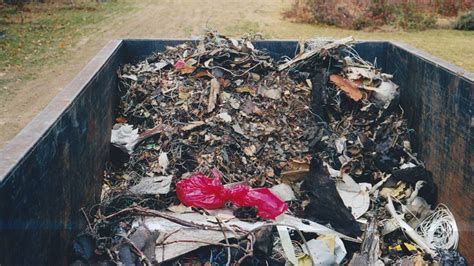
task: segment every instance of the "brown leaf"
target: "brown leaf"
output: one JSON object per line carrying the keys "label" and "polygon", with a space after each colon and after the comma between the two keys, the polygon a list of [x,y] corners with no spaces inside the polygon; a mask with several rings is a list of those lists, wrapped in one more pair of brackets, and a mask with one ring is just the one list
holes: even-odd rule
{"label": "brown leaf", "polygon": [[205,71],[201,71],[195,74],[194,77],[197,78],[206,77],[213,78],[212,74],[207,70],[203,70]]}
{"label": "brown leaf", "polygon": [[309,169],[302,169],[298,170],[294,170],[286,171],[282,172],[281,176],[283,181],[292,183],[293,182],[299,182],[303,180],[309,172]]}
{"label": "brown leaf", "polygon": [[180,88],[179,90],[178,97],[180,100],[184,100],[183,101],[187,99],[189,95],[188,94],[184,88]]}
{"label": "brown leaf", "polygon": [[252,96],[256,96],[256,91],[254,89],[247,85],[246,85],[236,88],[236,91],[239,93],[246,93],[244,92],[251,94]]}
{"label": "brown leaf", "polygon": [[143,153],[138,157],[138,159],[139,161],[147,159],[153,157],[151,153],[147,152]]}
{"label": "brown leaf", "polygon": [[355,101],[360,101],[363,97],[364,99],[364,93],[359,89],[355,83],[340,76],[335,74],[331,74],[333,75],[330,75],[330,81],[334,83],[337,87],[339,89],[343,91],[351,98]]}
{"label": "brown leaf", "polygon": [[194,121],[192,122],[191,122],[181,128],[182,131],[188,131],[200,126],[204,125],[206,123],[203,121]]}
{"label": "brown leaf", "polygon": [[226,88],[231,85],[231,81],[227,79],[225,79],[221,77],[219,78],[218,79],[218,80],[221,86],[225,88]]}
{"label": "brown leaf", "polygon": [[251,146],[244,147],[244,152],[247,156],[251,156],[250,157],[255,155],[256,149],[255,145],[251,145]]}
{"label": "brown leaf", "polygon": [[258,82],[261,78],[258,74],[254,73],[249,73],[249,74],[253,80],[254,81]]}
{"label": "brown leaf", "polygon": [[308,161],[304,160],[299,160],[293,159],[288,162],[289,171],[290,170],[309,170],[310,165]]}
{"label": "brown leaf", "polygon": [[162,131],[167,131],[171,129],[171,127],[163,124],[159,124],[154,127],[143,132],[139,135],[137,143],[138,143],[146,139],[155,135],[164,132]]}
{"label": "brown leaf", "polygon": [[304,179],[305,176],[309,173],[309,169],[310,165],[308,161],[303,159],[302,160],[292,159],[288,162],[288,163],[281,175],[283,180],[287,182],[298,182]]}
{"label": "brown leaf", "polygon": [[179,69],[180,73],[183,74],[189,74],[195,71],[196,67],[189,65],[185,64],[187,65],[185,65]]}
{"label": "brown leaf", "polygon": [[215,108],[217,97],[219,93],[220,87],[220,85],[217,79],[213,78],[210,83],[211,83],[211,87],[209,96],[207,112],[209,113],[213,111]]}
{"label": "brown leaf", "polygon": [[173,212],[176,213],[180,213],[178,214],[189,212],[193,212],[192,208],[190,207],[188,207],[182,204],[178,204],[180,205],[173,205],[168,207],[168,210]]}
{"label": "brown leaf", "polygon": [[275,176],[273,168],[269,167],[267,169],[266,167],[265,174],[266,176],[271,178]]}
{"label": "brown leaf", "polygon": [[127,121],[127,119],[125,117],[121,116],[116,118],[116,123],[126,123]]}

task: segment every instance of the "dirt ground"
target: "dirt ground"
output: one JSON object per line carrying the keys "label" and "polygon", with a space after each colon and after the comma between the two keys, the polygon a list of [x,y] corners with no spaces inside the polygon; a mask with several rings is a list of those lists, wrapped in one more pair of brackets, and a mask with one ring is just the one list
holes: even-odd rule
{"label": "dirt ground", "polygon": [[291,38],[295,39],[328,36],[338,37],[352,35],[360,39],[385,39],[402,40],[416,47],[421,48],[473,71],[474,66],[468,65],[474,56],[474,33],[445,30],[433,30],[419,33],[397,32],[385,32],[379,33],[357,32],[326,27],[292,23],[282,18],[281,12],[290,5],[290,0],[262,0],[258,1],[240,0],[236,1],[232,0],[221,1],[207,0],[157,0],[155,1],[132,1],[133,10],[121,16],[104,20],[99,26],[99,30],[94,30],[67,52],[67,56],[57,64],[45,66],[36,73],[34,79],[27,81],[16,81],[8,83],[3,89],[8,92],[3,94],[0,100],[0,147],[14,137],[36,114],[40,112],[63,87],[74,78],[91,58],[111,39],[126,38],[188,37],[197,36],[207,28],[216,29],[225,34],[236,36],[246,32],[261,32],[265,38]]}

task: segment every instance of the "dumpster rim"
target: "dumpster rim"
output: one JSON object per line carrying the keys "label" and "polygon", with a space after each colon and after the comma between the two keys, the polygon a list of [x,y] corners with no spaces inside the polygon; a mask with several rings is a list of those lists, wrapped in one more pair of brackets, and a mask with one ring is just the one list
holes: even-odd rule
{"label": "dumpster rim", "polygon": [[450,72],[456,76],[463,78],[472,83],[474,83],[474,73],[467,70],[463,68],[431,54],[423,50],[414,47],[404,42],[396,41],[389,41],[389,43],[396,47],[411,53],[424,61],[434,63],[435,67],[440,67]]}
{"label": "dumpster rim", "polygon": [[[406,51],[425,61],[434,63],[435,66],[440,67],[450,72],[455,75],[474,83],[474,72],[471,72],[446,60],[431,54],[428,52],[410,45],[402,41],[386,40],[359,39],[361,40],[355,40],[355,43],[383,43],[390,44],[396,47]],[[141,41],[180,41],[184,42],[189,41],[199,41],[199,38],[170,38],[165,37],[161,38],[127,38],[119,39],[125,43],[129,41],[134,41],[132,42]],[[263,40],[255,40],[258,42],[293,42],[297,43],[300,41],[296,39],[265,39]],[[329,39],[335,39],[332,37],[326,37]]]}

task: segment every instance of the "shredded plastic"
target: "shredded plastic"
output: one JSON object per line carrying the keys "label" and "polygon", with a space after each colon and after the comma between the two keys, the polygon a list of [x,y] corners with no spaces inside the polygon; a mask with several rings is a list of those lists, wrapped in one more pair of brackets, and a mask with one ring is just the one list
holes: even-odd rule
{"label": "shredded plastic", "polygon": [[417,230],[426,240],[429,243],[435,248],[444,250],[455,249],[457,248],[459,239],[459,234],[457,225],[455,219],[453,215],[445,205],[440,204],[431,215],[424,220],[417,228]]}
{"label": "shredded plastic", "polygon": [[214,168],[212,171],[214,178],[209,177],[201,173],[198,173],[186,179],[179,181],[176,186],[176,191],[178,199],[183,203],[188,206],[210,209],[216,209],[223,208],[226,202],[231,201],[236,207],[255,206],[258,210],[258,216],[265,219],[274,219],[288,209],[288,206],[267,188],[253,188],[243,185],[237,185],[230,188],[225,188],[220,181],[220,175]]}

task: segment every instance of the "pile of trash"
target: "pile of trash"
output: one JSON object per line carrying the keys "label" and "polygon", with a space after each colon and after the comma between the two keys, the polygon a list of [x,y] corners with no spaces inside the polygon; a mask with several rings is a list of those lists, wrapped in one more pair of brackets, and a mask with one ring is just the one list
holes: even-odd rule
{"label": "pile of trash", "polygon": [[128,264],[205,265],[259,265],[366,264],[447,263],[466,264],[464,258],[456,251],[459,237],[454,217],[446,206],[437,203],[436,186],[431,175],[410,145],[415,133],[409,128],[398,103],[399,88],[392,80],[392,75],[384,73],[373,64],[362,59],[350,46],[355,42],[352,38],[337,40],[311,40],[301,47],[295,58],[272,58],[269,53],[255,48],[249,35],[239,40],[208,32],[199,40],[170,47],[137,64],[123,66],[119,72],[120,103],[111,139],[111,161],[106,172],[101,204],[83,211],[88,226],[74,241],[74,251],[78,262],[107,262]]}

